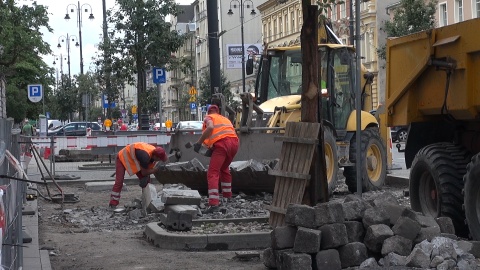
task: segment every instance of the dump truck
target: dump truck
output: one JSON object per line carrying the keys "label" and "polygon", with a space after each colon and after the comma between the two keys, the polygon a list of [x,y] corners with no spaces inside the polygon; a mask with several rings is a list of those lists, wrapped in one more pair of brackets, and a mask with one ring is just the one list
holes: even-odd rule
{"label": "dump truck", "polygon": [[480,18],[387,40],[386,87],[386,96],[387,126],[409,125],[408,135],[404,150],[406,167],[410,168],[409,183],[409,192],[412,209],[434,217],[446,216],[452,219],[457,234],[461,236],[470,236],[476,240],[480,240],[480,88],[478,81],[480,68],[480,39],[472,29],[480,29]]}

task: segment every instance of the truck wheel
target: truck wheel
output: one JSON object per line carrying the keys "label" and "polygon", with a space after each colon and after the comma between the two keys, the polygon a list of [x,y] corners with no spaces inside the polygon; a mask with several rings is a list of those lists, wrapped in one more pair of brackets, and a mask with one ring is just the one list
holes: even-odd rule
{"label": "truck wheel", "polygon": [[411,206],[413,210],[421,212],[425,215],[435,217],[446,216],[451,218],[457,235],[464,236],[468,235],[468,229],[464,223],[465,217],[462,209],[463,197],[461,193],[463,186],[462,176],[465,175],[467,165],[471,157],[464,148],[450,143],[441,142],[426,146],[419,151],[414,158],[410,172],[410,187],[409,189]]}
{"label": "truck wheel", "polygon": [[470,236],[476,241],[480,241],[480,154],[478,154],[473,157],[471,161],[467,167],[467,171],[464,177],[464,206],[467,224],[470,232]]}
{"label": "truck wheel", "polygon": [[[361,160],[362,190],[365,191],[377,190],[384,185],[386,174],[386,164],[387,160],[386,151],[386,145],[381,138],[378,128],[367,128],[361,132]],[[346,183],[350,192],[357,192],[356,169],[356,165],[343,168]],[[356,145],[356,135],[354,135],[351,141],[349,157],[353,164],[356,162],[356,154],[357,150]]]}
{"label": "truck wheel", "polygon": [[338,164],[338,155],[336,147],[336,140],[331,129],[325,126],[324,133],[324,149],[326,164],[326,172],[328,184],[328,194],[331,195],[336,187],[339,167]]}

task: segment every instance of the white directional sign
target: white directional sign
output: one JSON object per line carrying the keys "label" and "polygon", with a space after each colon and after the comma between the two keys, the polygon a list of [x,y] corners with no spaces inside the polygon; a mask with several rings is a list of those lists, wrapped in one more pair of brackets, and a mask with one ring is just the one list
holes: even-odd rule
{"label": "white directional sign", "polygon": [[158,84],[162,83],[166,83],[166,72],[165,68],[162,68],[154,67],[152,71],[153,75],[153,83]]}
{"label": "white directional sign", "polygon": [[35,103],[41,101],[43,97],[43,88],[41,84],[30,84],[27,89],[28,91],[28,98],[30,101]]}

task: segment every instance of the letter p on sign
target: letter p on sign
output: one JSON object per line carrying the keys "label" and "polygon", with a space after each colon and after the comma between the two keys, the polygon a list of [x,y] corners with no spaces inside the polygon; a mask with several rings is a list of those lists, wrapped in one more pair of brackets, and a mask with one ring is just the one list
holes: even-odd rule
{"label": "letter p on sign", "polygon": [[165,68],[162,68],[154,67],[152,71],[153,75],[153,83],[158,84],[162,83],[166,83],[166,72]]}
{"label": "letter p on sign", "polygon": [[28,86],[28,98],[30,101],[35,103],[41,101],[43,97],[43,88],[41,84],[31,84],[29,85]]}

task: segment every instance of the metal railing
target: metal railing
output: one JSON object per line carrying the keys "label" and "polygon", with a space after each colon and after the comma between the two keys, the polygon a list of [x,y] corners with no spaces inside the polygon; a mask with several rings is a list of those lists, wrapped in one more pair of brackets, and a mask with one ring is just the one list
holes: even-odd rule
{"label": "metal railing", "polygon": [[21,269],[23,264],[23,251],[22,247],[23,243],[22,228],[22,210],[23,204],[26,199],[26,188],[27,186],[25,182],[12,180],[6,177],[20,177],[19,173],[11,163],[11,158],[7,157],[6,150],[8,150],[17,161],[20,161],[20,141],[21,139],[19,134],[12,134],[13,120],[4,119],[0,119],[0,143],[4,142],[5,150],[0,152],[0,160],[4,160],[0,164],[0,228],[2,245],[1,254],[1,265],[2,269]]}

